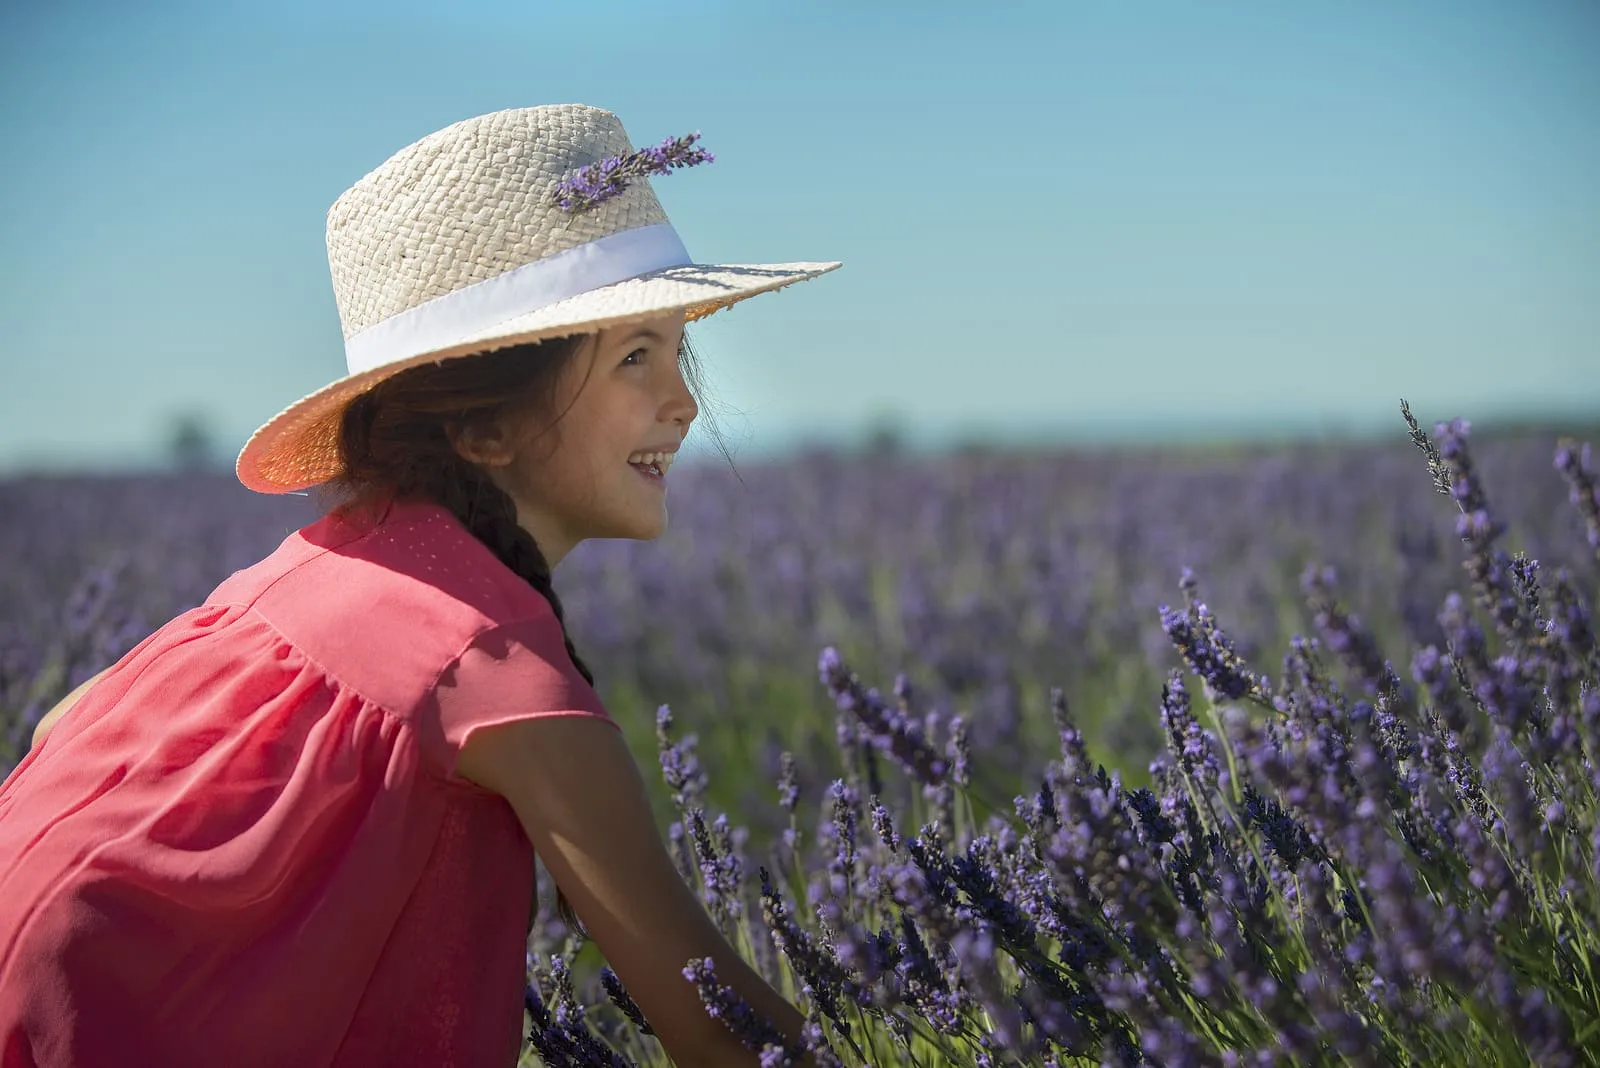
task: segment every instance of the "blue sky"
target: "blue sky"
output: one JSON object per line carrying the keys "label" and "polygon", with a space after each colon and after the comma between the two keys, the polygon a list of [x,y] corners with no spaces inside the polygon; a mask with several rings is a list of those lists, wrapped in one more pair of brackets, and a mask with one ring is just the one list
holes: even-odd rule
{"label": "blue sky", "polygon": [[1064,0],[986,4],[843,0],[790,4],[697,0],[573,4],[462,2],[101,3],[13,0],[0,6],[0,382],[0,471],[47,463],[109,465],[153,457],[174,413],[201,411],[230,456],[257,423],[343,372],[343,355],[322,240],[326,209],[342,190],[403,145],[454,120],[505,107],[578,100],[616,110],[637,144],[698,128],[717,162],[654,183],[692,254],[704,261],[844,259],[842,271],[712,317],[694,334],[709,364],[722,426],[743,456],[854,433],[892,414],[915,440],[1398,428],[1397,398],[1407,396],[1423,418],[1570,415],[1600,408],[1600,5],[1589,0]]}

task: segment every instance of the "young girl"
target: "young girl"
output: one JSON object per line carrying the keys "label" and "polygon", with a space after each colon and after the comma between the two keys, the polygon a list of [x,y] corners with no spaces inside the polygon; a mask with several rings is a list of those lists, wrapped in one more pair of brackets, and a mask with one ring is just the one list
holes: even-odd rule
{"label": "young girl", "polygon": [[569,104],[499,112],[455,124],[403,149],[341,196],[328,214],[328,250],[350,374],[288,408],[254,434],[237,461],[240,480],[263,493],[329,486],[339,505],[155,633],[49,714],[0,798],[0,1064],[4,1068],[163,1065],[512,1065],[520,1049],[526,944],[537,855],[679,1065],[755,1065],[756,1059],[706,1014],[682,970],[689,958],[713,956],[719,976],[792,1037],[803,1021],[728,945],[673,867],[652,816],[641,775],[566,633],[550,571],[584,538],[654,538],[664,530],[667,471],[697,413],[683,325],[751,295],[819,275],[838,263],[694,266],[644,176],[708,160],[689,136],[636,153],[613,114]]}

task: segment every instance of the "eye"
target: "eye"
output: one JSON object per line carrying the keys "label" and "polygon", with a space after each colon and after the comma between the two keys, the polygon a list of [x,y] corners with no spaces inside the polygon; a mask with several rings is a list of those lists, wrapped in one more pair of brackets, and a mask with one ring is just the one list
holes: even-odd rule
{"label": "eye", "polygon": [[629,352],[622,361],[622,365],[626,366],[631,365],[637,366],[642,364],[648,353],[648,348],[641,347]]}

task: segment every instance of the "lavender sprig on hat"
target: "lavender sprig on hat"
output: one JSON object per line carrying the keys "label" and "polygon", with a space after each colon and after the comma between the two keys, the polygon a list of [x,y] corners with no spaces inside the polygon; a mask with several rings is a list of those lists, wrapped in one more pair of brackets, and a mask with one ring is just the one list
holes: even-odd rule
{"label": "lavender sprig on hat", "polygon": [[677,138],[668,138],[657,144],[625,155],[613,156],[580,168],[559,182],[555,191],[556,202],[563,210],[574,214],[586,211],[623,192],[631,181],[655,174],[667,174],[672,170],[714,161],[714,155],[694,146],[701,134],[696,131]]}

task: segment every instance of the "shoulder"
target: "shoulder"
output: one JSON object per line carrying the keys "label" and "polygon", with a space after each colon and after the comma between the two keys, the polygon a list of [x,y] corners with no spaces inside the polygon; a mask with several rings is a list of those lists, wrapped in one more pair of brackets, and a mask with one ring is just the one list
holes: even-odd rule
{"label": "shoulder", "polygon": [[492,625],[477,632],[443,668],[433,689],[437,703],[507,704],[524,712],[600,711],[600,700],[568,655],[563,629],[547,601],[541,610],[517,621]]}
{"label": "shoulder", "polygon": [[618,730],[597,693],[577,669],[568,654],[559,622],[547,602],[543,612],[515,622],[495,625],[477,633],[425,691],[412,719],[424,748],[452,779],[457,776],[457,759],[468,743],[486,731],[496,747],[512,739],[527,737],[534,723],[587,722]]}
{"label": "shoulder", "polygon": [[541,653],[553,647],[566,660],[562,631],[548,600],[510,569],[444,509],[427,503],[396,503],[363,524],[352,521],[339,536],[327,538],[320,553],[298,560],[255,599],[252,605],[288,639],[335,676],[393,712],[408,713],[446,676],[506,648]]}
{"label": "shoulder", "polygon": [[448,510],[430,502],[401,501],[393,503],[364,536],[333,551],[330,556],[343,558],[350,570],[368,581],[393,588],[397,596],[454,605],[475,622],[474,630],[487,626],[515,623],[549,613],[548,600],[507,566]]}

